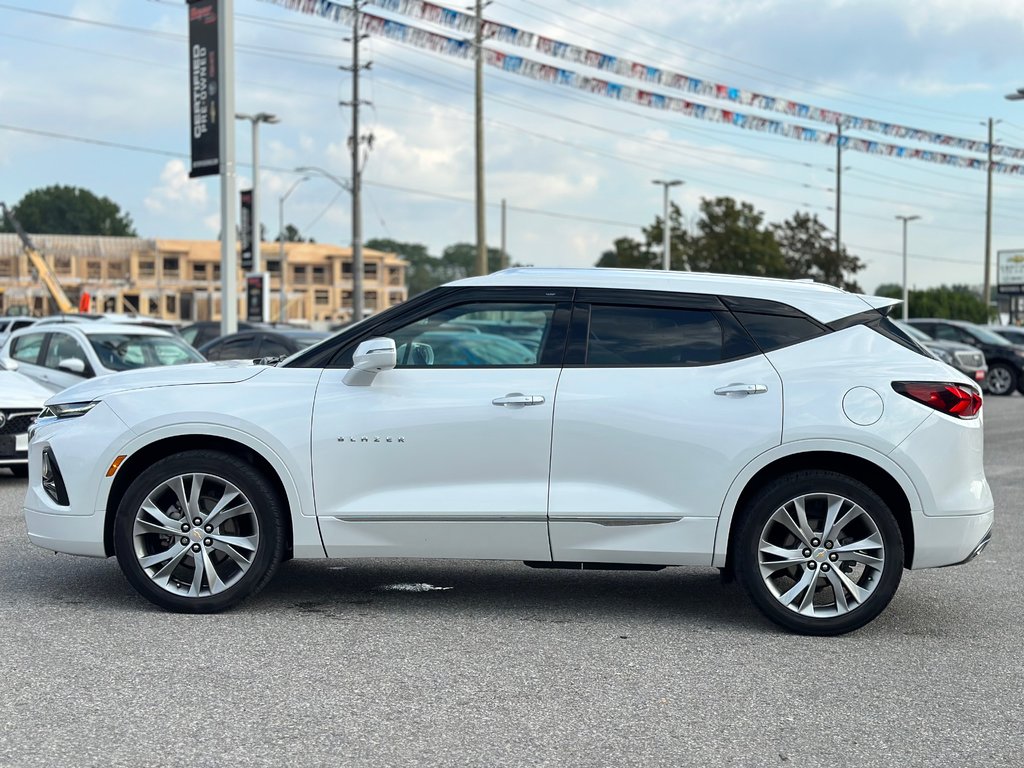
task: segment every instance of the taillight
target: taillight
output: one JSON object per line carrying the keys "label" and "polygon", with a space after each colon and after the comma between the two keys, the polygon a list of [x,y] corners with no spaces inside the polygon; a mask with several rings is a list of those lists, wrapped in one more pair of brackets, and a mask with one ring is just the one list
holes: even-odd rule
{"label": "taillight", "polygon": [[956,384],[936,382],[893,382],[892,387],[897,392],[946,414],[961,419],[975,419],[982,408],[982,396],[974,389]]}

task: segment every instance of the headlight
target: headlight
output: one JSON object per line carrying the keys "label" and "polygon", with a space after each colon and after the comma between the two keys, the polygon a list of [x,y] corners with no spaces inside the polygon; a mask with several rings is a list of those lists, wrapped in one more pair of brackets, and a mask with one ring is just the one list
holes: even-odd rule
{"label": "headlight", "polygon": [[37,418],[57,418],[57,419],[78,417],[87,413],[97,405],[97,401],[91,401],[89,402],[80,402],[74,403],[56,404],[44,407]]}

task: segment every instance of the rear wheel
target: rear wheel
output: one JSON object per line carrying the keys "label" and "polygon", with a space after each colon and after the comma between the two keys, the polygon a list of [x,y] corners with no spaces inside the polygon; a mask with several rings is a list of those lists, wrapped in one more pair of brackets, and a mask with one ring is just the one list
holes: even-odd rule
{"label": "rear wheel", "polygon": [[864,484],[832,471],[805,471],[784,476],[763,489],[749,504],[737,536],[734,554],[738,577],[755,604],[772,621],[792,631],[814,635],[837,635],[860,628],[877,616],[891,600],[899,584],[903,566],[903,542],[897,522],[885,502]]}
{"label": "rear wheel", "polygon": [[986,381],[986,387],[990,393],[1001,396],[1012,395],[1018,386],[1018,377],[1016,371],[1011,367],[1002,363],[996,363],[990,365]]}
{"label": "rear wheel", "polygon": [[283,557],[283,516],[286,512],[273,486],[259,470],[233,455],[214,451],[188,451],[162,459],[140,474],[129,487],[119,507],[114,524],[115,555],[128,581],[147,599],[165,609],[182,612],[205,613],[226,610],[261,589],[269,580]]}

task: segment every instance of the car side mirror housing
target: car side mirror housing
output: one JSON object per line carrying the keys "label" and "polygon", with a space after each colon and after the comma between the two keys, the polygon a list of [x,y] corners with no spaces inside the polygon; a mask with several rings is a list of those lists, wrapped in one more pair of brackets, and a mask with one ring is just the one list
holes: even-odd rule
{"label": "car side mirror housing", "polygon": [[12,371],[17,371],[19,366],[18,362],[10,358],[0,358],[0,366],[3,370]]}
{"label": "car side mirror housing", "polygon": [[78,375],[83,375],[86,367],[84,362],[82,360],[75,358],[61,359],[58,364],[58,369]]}
{"label": "car side mirror housing", "polygon": [[360,343],[353,354],[353,365],[345,375],[343,380],[346,385],[353,386],[369,386],[380,372],[394,369],[397,362],[397,352],[394,340],[386,337],[378,337]]}

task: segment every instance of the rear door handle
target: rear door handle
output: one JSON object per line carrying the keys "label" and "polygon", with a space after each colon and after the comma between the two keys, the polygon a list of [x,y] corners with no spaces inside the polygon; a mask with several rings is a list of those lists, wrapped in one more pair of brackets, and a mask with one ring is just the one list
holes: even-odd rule
{"label": "rear door handle", "polygon": [[507,407],[540,405],[545,402],[545,397],[538,395],[526,395],[515,393],[510,393],[503,397],[499,397],[492,400],[492,405]]}
{"label": "rear door handle", "polygon": [[767,386],[762,384],[754,384],[732,383],[732,384],[717,388],[713,391],[716,395],[733,397],[743,397],[748,395],[752,395],[766,393],[768,390]]}

